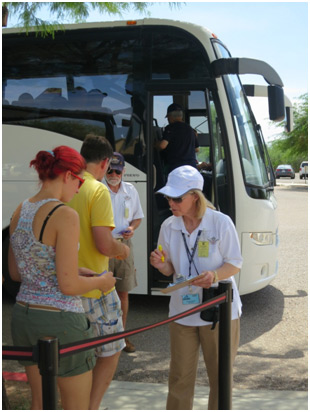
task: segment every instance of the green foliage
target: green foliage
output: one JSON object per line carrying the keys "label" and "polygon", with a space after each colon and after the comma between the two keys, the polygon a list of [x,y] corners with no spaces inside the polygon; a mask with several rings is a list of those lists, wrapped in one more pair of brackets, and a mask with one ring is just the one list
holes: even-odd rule
{"label": "green foliage", "polygon": [[200,162],[210,162],[210,147],[206,146],[204,147],[200,147],[197,156],[197,160]]}
{"label": "green foliage", "polygon": [[[308,94],[305,94],[299,97],[299,103],[294,105],[294,129],[288,133],[284,132],[280,137],[280,138],[271,143],[269,147],[269,153],[273,166],[276,167],[280,164],[291,164],[296,172],[299,170],[300,163],[305,160],[308,160]],[[283,127],[283,123],[278,126]]]}
{"label": "green foliage", "polygon": [[[50,35],[54,36],[55,30],[63,30],[62,22],[66,20],[71,23],[78,23],[85,22],[91,10],[95,10],[100,14],[116,15],[121,16],[123,12],[132,11],[148,15],[148,7],[155,3],[149,2],[3,2],[1,6],[6,6],[10,15],[17,15],[19,18],[18,23],[18,27],[23,27],[27,34],[30,29],[35,29],[37,34],[43,37]],[[53,16],[57,19],[53,21],[47,21],[36,17],[42,8],[47,9],[50,16]],[[180,7],[180,3],[169,3],[170,7]]]}

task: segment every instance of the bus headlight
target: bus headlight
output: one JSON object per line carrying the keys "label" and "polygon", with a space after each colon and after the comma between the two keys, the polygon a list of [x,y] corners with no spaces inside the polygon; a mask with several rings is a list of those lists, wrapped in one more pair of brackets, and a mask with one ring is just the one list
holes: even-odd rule
{"label": "bus headlight", "polygon": [[273,234],[270,232],[252,232],[251,234],[250,232],[250,237],[253,241],[256,244],[261,246],[268,245],[272,245],[273,243]]}

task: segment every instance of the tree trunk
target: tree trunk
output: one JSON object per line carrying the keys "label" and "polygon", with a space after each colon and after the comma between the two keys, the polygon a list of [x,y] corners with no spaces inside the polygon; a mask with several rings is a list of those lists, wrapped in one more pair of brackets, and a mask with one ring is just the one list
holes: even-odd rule
{"label": "tree trunk", "polygon": [[8,10],[6,6],[2,6],[2,27],[6,27],[7,26],[8,16]]}

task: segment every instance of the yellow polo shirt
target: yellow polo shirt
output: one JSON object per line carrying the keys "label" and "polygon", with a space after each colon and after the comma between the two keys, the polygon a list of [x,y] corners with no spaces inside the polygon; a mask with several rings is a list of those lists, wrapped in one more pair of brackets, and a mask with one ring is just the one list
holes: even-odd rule
{"label": "yellow polo shirt", "polygon": [[[102,183],[97,181],[90,173],[85,172],[83,177],[85,182],[79,191],[68,204],[70,206],[78,212],[80,220],[80,242],[78,260],[79,267],[85,267],[90,269],[99,274],[108,269],[109,258],[101,254],[98,250],[95,244],[92,233],[92,227],[101,226],[110,227],[112,231],[115,228],[112,205],[110,195],[106,186]],[[100,299],[102,292],[97,289],[84,294],[84,297]]]}

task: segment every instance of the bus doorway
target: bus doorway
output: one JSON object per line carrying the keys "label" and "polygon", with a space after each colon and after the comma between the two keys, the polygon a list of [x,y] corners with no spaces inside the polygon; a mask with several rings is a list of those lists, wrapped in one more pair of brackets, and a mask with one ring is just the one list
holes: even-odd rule
{"label": "bus doorway", "polygon": [[[167,200],[161,195],[155,193],[166,184],[168,173],[162,151],[158,150],[157,143],[162,137],[164,128],[168,125],[167,108],[171,103],[176,103],[183,108],[183,121],[190,125],[195,131],[197,136],[198,148],[196,152],[197,167],[204,178],[204,193],[208,200],[219,210],[229,215],[234,221],[234,211],[232,175],[230,164],[228,141],[223,131],[221,116],[218,112],[216,103],[210,91],[193,90],[172,93],[152,94],[148,121],[149,141],[148,147],[152,147],[152,156],[150,172],[148,196],[148,216],[151,216],[152,223],[149,227],[149,252],[156,248],[160,227],[164,220],[172,215]],[[171,281],[149,265],[149,283],[152,293],[156,293],[156,289],[164,287]]]}

